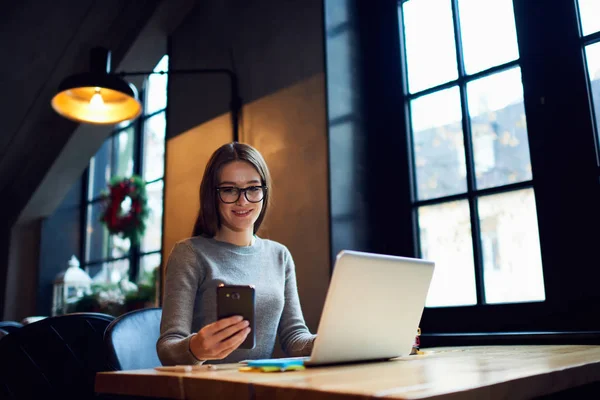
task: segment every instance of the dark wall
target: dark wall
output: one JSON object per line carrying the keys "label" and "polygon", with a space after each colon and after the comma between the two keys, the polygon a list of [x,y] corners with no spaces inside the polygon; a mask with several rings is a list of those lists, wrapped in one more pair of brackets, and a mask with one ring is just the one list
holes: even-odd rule
{"label": "dark wall", "polygon": [[56,211],[50,216],[43,220],[41,228],[41,240],[37,286],[36,314],[41,315],[51,315],[53,281],[56,275],[67,268],[70,257],[74,254],[82,263],[81,244],[81,222],[82,181],[80,178],[72,187]]}
{"label": "dark wall", "polygon": [[[171,52],[175,57],[171,62],[171,69],[225,68],[234,69],[239,77],[240,92],[245,104],[323,72],[322,0],[288,0],[284,1],[268,0],[255,1],[213,0],[199,2],[172,36]],[[169,137],[179,134],[228,111],[230,99],[229,82],[226,76],[210,74],[192,74],[188,75],[171,75],[170,91],[177,94],[178,101],[184,102],[187,107],[171,106],[168,133]]]}
{"label": "dark wall", "polygon": [[[407,170],[409,164],[407,146],[400,134],[406,125],[403,109],[400,54],[397,15],[398,1],[390,0],[367,2],[356,0],[325,0],[326,46],[330,176],[332,257],[343,249],[350,249],[408,256],[414,255],[410,206],[409,178],[397,171]],[[382,198],[377,193],[386,192],[386,198]],[[394,206],[394,212],[390,212],[390,206]]]}
{"label": "dark wall", "polygon": [[12,227],[8,261],[10,266],[18,266],[21,268],[9,268],[6,281],[6,292],[3,318],[5,319],[18,321],[33,314],[35,309],[38,271],[36,267],[39,260],[39,245],[41,238],[41,220],[37,219],[30,221],[17,224]]}
{"label": "dark wall", "polygon": [[5,283],[7,282],[8,274],[9,248],[10,250],[11,233],[9,224],[3,222],[0,226],[0,320],[5,319],[4,314],[5,304],[6,300],[5,299],[6,287]]}
{"label": "dark wall", "polygon": [[342,0],[338,1],[325,1],[325,35],[327,94],[330,203],[330,214],[332,259],[343,249],[367,250],[368,232],[366,178],[364,173],[366,156],[365,147],[367,140],[364,124],[364,114],[360,108],[361,86],[361,59],[358,26],[358,11],[356,7],[357,0]]}
{"label": "dark wall", "polygon": [[[254,146],[262,153],[271,171],[274,202],[258,234],[287,245],[295,260],[299,293],[307,325],[314,331],[318,324],[330,275],[328,179],[326,97],[324,69],[323,0],[264,0],[251,2],[213,0],[200,2],[171,37],[171,70],[186,68],[235,68],[244,105],[239,140]],[[198,188],[208,158],[217,147],[232,140],[229,116],[229,82],[226,76],[196,74],[186,75],[172,74],[169,80],[169,102],[165,202],[165,220],[163,244],[163,260],[167,260],[174,243],[189,236],[198,211]]]}

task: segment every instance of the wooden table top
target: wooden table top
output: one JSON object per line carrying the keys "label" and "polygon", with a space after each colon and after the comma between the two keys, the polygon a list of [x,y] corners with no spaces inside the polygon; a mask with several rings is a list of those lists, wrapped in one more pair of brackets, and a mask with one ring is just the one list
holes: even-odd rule
{"label": "wooden table top", "polygon": [[569,345],[541,346],[487,346],[426,349],[424,355],[404,357],[384,362],[309,368],[305,370],[280,373],[241,372],[236,369],[227,369],[214,371],[164,372],[151,369],[131,371],[103,372],[97,374],[95,388],[97,393],[158,397],[177,399],[223,398],[242,399],[331,399],[373,399],[382,397],[400,399],[424,399],[529,398],[552,393],[594,382],[600,382],[600,346]]}

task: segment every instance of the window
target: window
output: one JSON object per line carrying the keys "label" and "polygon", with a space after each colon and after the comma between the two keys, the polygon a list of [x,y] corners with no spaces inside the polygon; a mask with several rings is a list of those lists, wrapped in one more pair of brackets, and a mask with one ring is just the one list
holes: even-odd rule
{"label": "window", "polygon": [[600,20],[597,15],[600,15],[600,3],[596,0],[578,0],[580,32],[586,63],[591,101],[595,122],[596,139],[597,151],[600,152],[600,135],[599,131],[600,121]]}
{"label": "window", "polygon": [[410,134],[414,178],[413,207],[418,225],[420,257],[436,260],[436,268],[427,300],[427,307],[464,306],[545,301],[545,293],[534,188],[516,26],[512,0],[408,0],[401,4],[399,13],[406,71],[405,82],[405,97],[409,114]]}
{"label": "window", "polygon": [[[126,277],[135,282],[149,281],[152,275],[161,262],[164,168],[167,93],[167,75],[156,75],[148,76],[140,95],[144,103],[144,114],[134,121],[129,121],[119,124],[114,131],[90,161],[87,177],[87,195],[85,206],[86,233],[84,237],[84,267],[95,281],[115,283]],[[115,176],[128,177],[134,174],[141,176],[145,180],[150,213],[145,233],[139,245],[132,246],[129,240],[109,234],[106,228],[98,221],[102,209],[101,196],[111,178]],[[153,71],[166,71],[168,67],[168,57],[164,55]]]}

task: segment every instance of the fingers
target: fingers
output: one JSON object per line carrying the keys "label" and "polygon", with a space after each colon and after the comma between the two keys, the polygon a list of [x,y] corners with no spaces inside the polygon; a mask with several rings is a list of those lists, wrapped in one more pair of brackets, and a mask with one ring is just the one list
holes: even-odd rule
{"label": "fingers", "polygon": [[238,348],[245,339],[251,330],[248,326],[249,322],[244,320],[239,316],[236,316],[222,319],[201,329],[195,337],[194,342],[194,346],[197,351],[197,358],[204,359],[222,359]]}
{"label": "fingers", "polygon": [[217,349],[217,354],[213,357],[216,359],[222,359],[228,356],[232,352],[240,346],[250,332],[251,329],[248,327],[230,338],[222,342]]}
{"label": "fingers", "polygon": [[243,320],[243,316],[231,316],[233,317],[224,318],[206,326],[201,330],[206,330],[211,336],[218,332],[226,328]]}
{"label": "fingers", "polygon": [[234,335],[245,328],[248,327],[249,323],[248,321],[244,320],[228,327],[218,332],[211,337],[210,341],[220,342]]}
{"label": "fingers", "polygon": [[209,349],[223,340],[233,335],[247,326],[249,322],[240,320],[243,317],[236,316],[217,321],[217,322],[208,325],[199,331],[199,335],[203,338],[203,346],[205,349]]}

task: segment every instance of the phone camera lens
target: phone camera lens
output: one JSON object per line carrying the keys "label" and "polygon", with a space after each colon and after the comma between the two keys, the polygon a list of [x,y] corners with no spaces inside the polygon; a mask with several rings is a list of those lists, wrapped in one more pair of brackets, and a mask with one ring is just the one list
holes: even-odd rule
{"label": "phone camera lens", "polygon": [[233,294],[232,292],[231,298],[234,300],[239,300],[240,298],[240,294],[236,292],[234,292]]}

